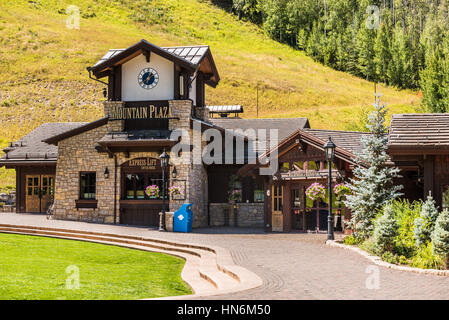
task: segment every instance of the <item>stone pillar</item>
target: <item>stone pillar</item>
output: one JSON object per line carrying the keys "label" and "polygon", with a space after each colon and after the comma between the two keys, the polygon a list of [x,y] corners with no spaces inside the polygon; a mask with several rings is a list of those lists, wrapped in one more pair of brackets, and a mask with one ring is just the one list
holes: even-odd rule
{"label": "stone pillar", "polygon": [[[172,165],[171,172],[175,165],[178,175],[177,180],[185,180],[185,200],[170,200],[169,211],[177,211],[183,203],[193,203],[192,210],[194,215],[193,222],[193,227],[207,226],[207,205],[208,197],[207,193],[208,189],[207,172],[201,160],[201,152],[202,142],[193,143],[194,133],[191,128],[192,114],[192,100],[173,100],[169,102],[172,116],[179,119],[169,119],[169,129],[173,131],[177,129],[182,129],[188,136],[188,141],[183,141],[187,146],[183,152],[181,157],[177,157],[171,153],[171,161]],[[198,163],[194,163],[194,154],[199,159]],[[197,136],[202,132],[194,134]]]}
{"label": "stone pillar", "polygon": [[195,116],[199,119],[208,122],[209,120],[209,109],[205,107],[196,107],[195,110]]}

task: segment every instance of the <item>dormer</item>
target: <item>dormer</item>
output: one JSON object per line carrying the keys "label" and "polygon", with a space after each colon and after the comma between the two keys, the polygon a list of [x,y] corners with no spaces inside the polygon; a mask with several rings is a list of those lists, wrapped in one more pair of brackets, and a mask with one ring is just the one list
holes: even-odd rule
{"label": "dormer", "polygon": [[205,107],[205,84],[215,88],[220,80],[218,72],[210,50],[209,46],[159,47],[145,40],[141,41],[126,49],[111,49],[92,67],[87,68],[92,78],[92,74],[96,81],[107,77],[109,81],[103,83],[108,84],[107,95],[109,101],[136,102],[178,100],[192,100],[195,107]]}

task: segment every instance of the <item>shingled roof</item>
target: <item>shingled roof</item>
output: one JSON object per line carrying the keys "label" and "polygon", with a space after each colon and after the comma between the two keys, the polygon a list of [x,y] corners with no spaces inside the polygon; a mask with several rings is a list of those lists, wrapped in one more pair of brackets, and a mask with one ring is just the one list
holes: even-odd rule
{"label": "shingled roof", "polygon": [[73,122],[71,123],[49,123],[43,124],[19,140],[15,142],[10,146],[4,149],[6,155],[0,159],[0,166],[15,162],[49,161],[56,161],[58,154],[58,147],[44,142],[42,141],[49,138],[77,128],[85,124],[80,122]]}
{"label": "shingled roof", "polygon": [[[212,118],[208,120],[215,125],[222,128],[230,130],[240,129],[244,130],[249,129],[253,129],[257,131],[259,129],[267,129],[267,136],[269,133],[270,129],[278,129],[278,140],[282,141],[294,132],[300,129],[310,128],[308,118],[294,118],[264,119],[252,119],[230,118]],[[270,139],[267,139],[268,144]]]}
{"label": "shingled roof", "polygon": [[388,144],[389,152],[397,153],[398,152],[416,152],[437,153],[443,150],[449,151],[449,114],[394,114],[391,119]]}
{"label": "shingled roof", "polygon": [[320,139],[325,143],[328,139],[330,137],[337,147],[339,147],[355,155],[361,152],[363,147],[362,141],[362,137],[368,135],[369,133],[362,132],[346,131],[325,130],[315,129],[309,129],[305,128],[303,131]]}

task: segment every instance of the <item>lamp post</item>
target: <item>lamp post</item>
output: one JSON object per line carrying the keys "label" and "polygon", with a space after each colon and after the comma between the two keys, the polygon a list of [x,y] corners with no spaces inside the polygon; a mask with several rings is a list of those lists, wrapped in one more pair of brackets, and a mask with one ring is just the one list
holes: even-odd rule
{"label": "lamp post", "polygon": [[169,155],[165,152],[165,148],[163,152],[160,156],[160,160],[162,169],[162,223],[159,228],[159,231],[166,231],[166,227],[165,218],[166,214],[165,205],[166,182],[165,181],[165,171],[168,165],[169,161]]}
{"label": "lamp post", "polygon": [[329,139],[323,147],[325,151],[326,155],[326,158],[328,162],[328,196],[329,200],[328,223],[328,234],[327,239],[330,240],[334,240],[333,220],[332,209],[332,164],[334,157],[335,149],[336,145],[335,145],[332,140],[330,136]]}

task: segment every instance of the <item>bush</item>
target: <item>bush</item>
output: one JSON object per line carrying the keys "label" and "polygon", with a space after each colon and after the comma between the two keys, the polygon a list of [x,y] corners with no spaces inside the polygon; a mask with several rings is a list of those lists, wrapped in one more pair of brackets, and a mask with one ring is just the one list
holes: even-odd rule
{"label": "bush", "polygon": [[395,247],[394,243],[398,233],[399,226],[395,219],[393,207],[389,204],[385,206],[383,215],[376,219],[374,223],[374,241],[378,251],[382,253],[388,251],[392,253]]}
{"label": "bush", "polygon": [[399,224],[398,235],[395,240],[395,253],[402,255],[408,258],[412,257],[415,253],[417,249],[413,229],[414,231],[414,220],[420,216],[422,201],[416,201],[411,203],[407,200],[398,200],[391,203],[394,213],[394,215],[397,222]]}
{"label": "bush", "polygon": [[416,245],[419,247],[425,244],[430,241],[431,234],[434,228],[436,220],[438,216],[438,211],[435,206],[435,202],[429,192],[427,199],[423,204],[421,212],[419,217],[415,221],[414,236],[416,241]]}
{"label": "bush", "polygon": [[432,253],[440,257],[445,267],[448,268],[449,264],[449,212],[446,208],[437,218],[434,230],[431,235],[432,245]]}
{"label": "bush", "polygon": [[359,246],[361,249],[366,251],[371,254],[376,255],[380,255],[381,253],[378,249],[373,237],[371,237],[369,238],[359,245]]}
{"label": "bush", "polygon": [[432,251],[432,245],[430,242],[425,245],[421,246],[417,251],[415,256],[413,257],[410,265],[413,267],[421,268],[426,269],[441,269],[445,268],[441,260],[438,256],[434,255]]}
{"label": "bush", "polygon": [[343,244],[350,245],[358,245],[362,242],[357,238],[356,238],[352,235],[345,237],[343,242],[345,243]]}

